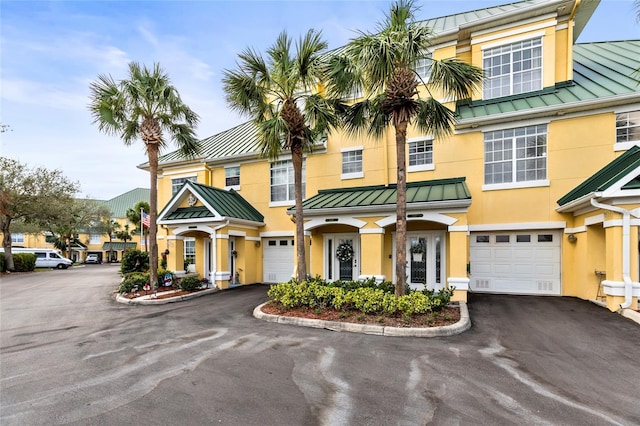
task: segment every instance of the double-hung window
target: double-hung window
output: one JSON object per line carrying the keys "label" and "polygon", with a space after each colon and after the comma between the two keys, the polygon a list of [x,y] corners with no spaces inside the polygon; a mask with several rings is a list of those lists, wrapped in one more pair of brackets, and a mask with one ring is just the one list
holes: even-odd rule
{"label": "double-hung window", "polygon": [[[275,204],[288,205],[295,200],[295,195],[294,174],[293,165],[291,160],[272,162],[271,164],[270,179],[270,201]],[[302,190],[303,198],[304,200],[306,178],[305,173],[305,164],[303,161],[302,174]]]}
{"label": "double-hung window", "polygon": [[17,243],[21,244],[24,243],[24,233],[11,233],[11,241],[13,244]]}
{"label": "double-hung window", "polygon": [[483,98],[488,99],[525,93],[542,89],[542,38],[537,38],[491,48],[483,50],[483,68],[487,77],[484,83],[483,92]]}
{"label": "double-hung window", "polygon": [[90,235],[90,239],[89,244],[95,245],[96,244],[100,244],[101,242],[101,234],[91,233]]}
{"label": "double-hung window", "polygon": [[422,81],[427,84],[430,77],[432,66],[433,61],[431,53],[428,53],[425,57],[417,60],[414,66],[414,69]]}
{"label": "double-hung window", "polygon": [[230,167],[225,168],[225,187],[240,187],[240,166]]}
{"label": "double-hung window", "polygon": [[640,143],[640,111],[630,111],[616,114],[616,149],[628,149],[635,144]]}
{"label": "double-hung window", "polygon": [[433,158],[433,140],[428,138],[408,139],[408,171],[411,172],[415,171],[432,170],[434,169]]}
{"label": "double-hung window", "polygon": [[189,177],[175,178],[171,180],[172,184],[172,196],[176,194],[178,192],[185,182],[190,181],[195,182],[197,178],[196,176],[191,176]]}
{"label": "double-hung window", "polygon": [[508,184],[514,184],[527,183],[536,182],[547,185],[547,124],[487,132],[484,135],[484,185]]}
{"label": "double-hung window", "polygon": [[363,156],[362,158],[363,150],[361,146],[356,148],[351,148],[343,149],[341,153],[342,155],[342,171],[341,178],[346,179],[361,178],[364,176],[363,171],[363,164],[362,166]]}
{"label": "double-hung window", "polygon": [[190,264],[188,265],[195,264],[196,256],[195,237],[186,237],[184,240],[184,261],[185,265]]}

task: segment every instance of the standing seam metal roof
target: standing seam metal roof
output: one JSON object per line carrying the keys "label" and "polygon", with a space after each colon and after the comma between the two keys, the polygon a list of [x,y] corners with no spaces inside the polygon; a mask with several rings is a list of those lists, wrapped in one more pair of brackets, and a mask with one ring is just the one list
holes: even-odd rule
{"label": "standing seam metal roof", "polygon": [[[634,146],[608,164],[571,191],[557,201],[560,206],[567,204],[591,193],[603,191],[609,188],[629,173],[640,166],[640,147]],[[624,186],[630,188],[635,186],[636,182],[630,182],[631,185],[628,184]]]}
{"label": "standing seam metal roof", "polygon": [[[386,186],[382,185],[322,190],[316,195],[303,202],[303,209],[308,210],[355,207],[392,205],[397,203],[397,184]],[[407,204],[471,199],[471,195],[466,184],[464,177],[407,183]],[[294,211],[295,207],[291,207],[288,211]]]}

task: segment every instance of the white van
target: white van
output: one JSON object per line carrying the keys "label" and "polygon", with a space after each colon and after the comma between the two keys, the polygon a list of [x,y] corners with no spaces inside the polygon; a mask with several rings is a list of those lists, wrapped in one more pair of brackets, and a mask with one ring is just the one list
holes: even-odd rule
{"label": "white van", "polygon": [[[12,254],[23,253],[28,253],[36,255],[36,261],[35,266],[39,268],[49,268],[66,269],[71,266],[73,262],[59,254],[56,250],[45,248],[12,248]],[[0,248],[0,252],[4,252],[4,248]]]}

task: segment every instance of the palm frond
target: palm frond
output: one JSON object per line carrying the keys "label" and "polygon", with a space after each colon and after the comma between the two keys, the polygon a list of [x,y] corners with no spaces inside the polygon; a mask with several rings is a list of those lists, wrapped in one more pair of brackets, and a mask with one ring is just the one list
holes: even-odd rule
{"label": "palm frond", "polygon": [[281,153],[285,138],[288,132],[287,124],[278,114],[270,119],[257,121],[256,124],[258,128],[259,142],[261,155],[271,160],[277,159]]}
{"label": "palm frond", "polygon": [[463,99],[469,97],[474,91],[478,89],[483,80],[484,76],[483,70],[454,58],[439,60],[433,62],[430,82],[434,87],[442,89],[446,96],[453,96],[458,99]]}
{"label": "palm frond", "polygon": [[419,111],[416,117],[415,123],[422,132],[426,134],[432,134],[437,138],[451,134],[457,118],[455,112],[451,110],[433,98],[429,98],[425,100],[418,100],[419,106]]}

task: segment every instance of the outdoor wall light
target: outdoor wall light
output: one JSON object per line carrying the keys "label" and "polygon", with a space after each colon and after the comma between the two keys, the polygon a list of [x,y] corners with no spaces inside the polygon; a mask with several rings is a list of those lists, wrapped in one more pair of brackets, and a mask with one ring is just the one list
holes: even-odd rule
{"label": "outdoor wall light", "polygon": [[261,246],[261,242],[260,241],[256,241],[255,243],[255,247],[259,247]]}
{"label": "outdoor wall light", "polygon": [[568,234],[568,238],[567,236],[569,242],[574,243],[577,241],[577,236],[576,238],[575,234]]}

